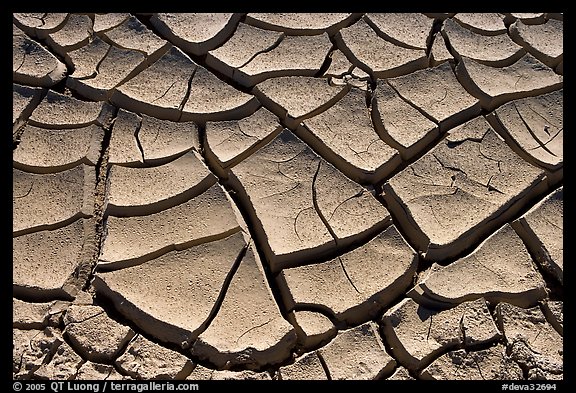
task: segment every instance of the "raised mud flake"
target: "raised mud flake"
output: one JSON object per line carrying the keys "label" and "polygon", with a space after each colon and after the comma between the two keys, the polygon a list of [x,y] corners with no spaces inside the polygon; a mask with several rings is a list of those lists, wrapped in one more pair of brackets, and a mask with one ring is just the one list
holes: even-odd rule
{"label": "raised mud flake", "polygon": [[158,51],[169,46],[169,43],[152,32],[134,16],[130,16],[128,19],[114,28],[103,33],[106,38],[121,48],[130,49],[141,52],[147,56],[151,56]]}
{"label": "raised mud flake", "polygon": [[563,59],[563,21],[551,19],[545,23],[538,25],[526,25],[520,20],[518,20],[510,26],[510,34],[513,39],[522,46],[535,57],[542,62],[552,68],[556,67]]}
{"label": "raised mud flake", "polygon": [[563,89],[557,91],[543,95],[516,100],[503,105],[488,115],[488,119],[512,147],[517,145],[523,154],[528,155],[534,163],[554,172],[563,166]]}
{"label": "raised mud flake", "polygon": [[86,262],[85,259],[90,258],[95,236],[95,225],[92,219],[79,219],[71,224],[58,229],[40,231],[15,237],[13,241],[13,289],[15,293],[19,293],[36,298],[64,297],[69,298],[72,294],[70,286],[74,280],[72,278],[76,268]]}
{"label": "raised mud flake", "polygon": [[95,33],[100,33],[113,28],[121,24],[132,16],[128,13],[95,13],[94,18],[93,29]]}
{"label": "raised mud flake", "polygon": [[383,230],[392,223],[387,209],[373,197],[372,193],[342,175],[333,165],[322,162],[318,168],[313,186],[315,202],[315,206],[327,226],[336,240],[336,244],[340,246],[346,246],[370,237]]}
{"label": "raised mud flake", "polygon": [[471,254],[433,272],[415,287],[409,294],[422,303],[427,300],[433,304],[438,303],[458,304],[464,301],[472,300],[482,296],[492,302],[505,301],[525,307],[533,305],[546,296],[545,284],[539,273],[534,269],[531,257],[521,240],[514,231],[510,225],[506,224],[503,228],[492,235],[475,250]]}
{"label": "raised mud flake", "polygon": [[294,363],[280,368],[279,373],[282,380],[327,380],[328,378],[317,353],[318,352],[311,352],[296,359]]}
{"label": "raised mud flake", "polygon": [[386,39],[415,49],[421,49],[426,50],[430,34],[432,30],[434,19],[423,14],[413,13],[370,13],[366,15],[366,21],[381,35]]}
{"label": "raised mud flake", "polygon": [[416,268],[417,258],[393,225],[365,245],[343,255],[326,262],[282,270],[278,279],[288,309],[298,309],[299,307],[312,305],[329,309],[338,320],[351,324],[362,323],[372,318],[383,308],[402,293],[411,284]]}
{"label": "raised mud flake", "polygon": [[555,379],[562,378],[563,370],[563,338],[546,320],[538,306],[527,309],[518,307],[505,303],[499,303],[496,308],[499,323],[502,327],[510,355],[521,367],[528,370],[529,379]]}
{"label": "raised mud flake", "polygon": [[184,379],[192,371],[194,366],[192,362],[183,355],[179,353],[163,347],[151,341],[140,335],[138,335],[129,345],[124,354],[115,361],[116,366],[123,372],[135,379],[141,380],[174,379]]}
{"label": "raised mud flake", "polygon": [[478,34],[489,35],[507,34],[507,29],[504,20],[504,15],[496,13],[458,13],[452,18],[464,27]]}
{"label": "raised mud flake", "polygon": [[396,365],[396,361],[387,353],[379,336],[378,327],[374,322],[368,322],[351,329],[340,332],[331,342],[318,351],[323,359],[328,369],[331,379],[336,380],[364,380],[377,379],[385,377],[392,373]]}
{"label": "raised mud flake", "polygon": [[[362,238],[371,236],[387,227],[390,219],[386,210],[369,192],[345,177],[313,152],[310,148],[288,130],[285,130],[267,145],[232,169],[230,178],[232,187],[237,191],[244,204],[250,208],[250,214],[262,246],[273,271],[286,267],[304,263],[310,258],[327,252],[335,245],[344,247]],[[354,217],[355,225],[343,228],[340,223],[347,218]],[[322,186],[318,187],[317,179],[322,179]],[[362,213],[355,213],[358,209]]]}
{"label": "raised mud flake", "polygon": [[13,62],[13,81],[24,85],[44,87],[50,87],[56,84],[65,78],[67,71],[66,66],[37,42],[30,38],[20,29],[13,25],[13,48],[12,52]]}
{"label": "raised mud flake", "polygon": [[522,47],[511,40],[508,34],[490,35],[484,35],[475,33],[467,29],[456,22],[449,19],[444,22],[442,29],[443,35],[448,41],[452,51],[459,61],[463,55],[482,64],[497,67],[507,66],[515,62],[523,56],[526,52]]}
{"label": "raised mud flake", "polygon": [[243,118],[254,112],[259,105],[257,99],[251,95],[240,91],[219,79],[213,74],[203,67],[199,65],[189,86],[189,94],[185,103],[182,109],[182,116],[180,120],[185,121],[194,120],[200,122],[235,119]]}
{"label": "raised mud flake", "polygon": [[87,44],[75,50],[66,53],[64,57],[67,65],[75,71],[68,78],[74,81],[67,81],[67,84],[74,84],[84,79],[91,79],[97,76],[98,72],[98,67],[111,49],[111,45],[106,42],[97,36],[94,36],[93,40]]}
{"label": "raised mud flake", "polygon": [[439,130],[436,124],[425,116],[399,96],[397,92],[385,81],[378,81],[377,86],[372,101],[372,121],[377,132],[381,136],[391,138],[398,148],[399,153],[403,160],[408,160],[417,154],[434,141],[433,140],[439,136]]}
{"label": "raised mud flake", "polygon": [[88,77],[82,78],[75,78],[73,74],[66,82],[68,87],[76,91],[83,96],[98,101],[105,101],[113,94],[113,90],[122,82],[131,75],[146,61],[146,57],[141,53],[135,50],[119,48],[111,45],[104,58],[93,66],[96,70]]}
{"label": "raised mud flake", "polygon": [[258,111],[248,117],[238,120],[215,122],[206,122],[206,142],[205,147],[207,159],[212,165],[212,167],[217,169],[222,177],[227,177],[227,170],[241,162],[261,144],[282,129],[277,117],[262,106]]}
{"label": "raised mud flake", "polygon": [[456,68],[456,74],[461,84],[473,95],[479,99],[483,109],[492,110],[508,101],[546,93],[563,88],[563,77],[557,74],[528,53],[510,66],[497,68],[484,65],[466,57],[462,57]]}
{"label": "raised mud flake", "polygon": [[538,264],[562,284],[563,284],[563,256],[564,252],[563,203],[563,187],[561,187],[535,206],[515,223],[512,224],[527,245]]}
{"label": "raised mud flake", "polygon": [[13,329],[12,340],[13,338],[13,347],[12,356],[13,358],[12,367],[14,379],[20,379],[29,378],[31,373],[35,371],[45,363],[48,357],[53,356],[59,346],[64,342],[58,330],[50,327],[40,330],[27,330]]}
{"label": "raised mud flake", "polygon": [[411,244],[418,250],[425,253],[425,258],[436,261],[456,256],[495,229],[521,208],[523,201],[544,192],[548,184],[544,171],[527,163],[518,156],[501,140],[481,116],[453,129],[444,141],[406,169],[393,177],[384,186],[384,196],[389,208],[399,219]]}
{"label": "raised mud flake", "polygon": [[251,369],[259,369],[264,366],[276,364],[284,361],[290,357],[292,348],[296,345],[296,334],[291,324],[286,321],[281,314],[266,280],[265,274],[257,254],[252,245],[249,245],[227,289],[223,300],[215,317],[205,331],[201,333],[192,348],[192,353],[202,359],[207,359],[217,367],[242,366]]}
{"label": "raised mud flake", "polygon": [[184,104],[191,80],[198,67],[189,57],[176,47],[172,47],[150,66],[117,88],[111,97],[111,102],[120,107],[136,113],[143,113],[158,118],[178,121],[181,116],[182,108]]}
{"label": "raised mud flake", "polygon": [[313,116],[325,110],[331,106],[348,92],[349,88],[345,86],[335,86],[329,85],[328,79],[302,76],[288,76],[282,77],[272,78],[258,84],[252,91],[264,105],[268,109],[279,117],[289,127],[294,128],[298,126],[302,120]]}
{"label": "raised mud flake", "polygon": [[257,100],[249,94],[243,93],[224,83],[204,68],[198,65],[179,49],[172,46],[163,56],[146,69],[116,89],[110,100],[117,105],[137,113],[144,113],[153,117],[175,121],[190,121],[223,120],[227,118],[236,118],[256,109]]}
{"label": "raised mud flake", "polygon": [[413,371],[420,370],[427,365],[439,354],[450,349],[465,345],[465,337],[472,335],[476,338],[475,342],[492,342],[499,338],[499,334],[483,299],[472,302],[465,302],[449,310],[441,311],[425,307],[410,299],[404,299],[396,306],[386,312],[382,318],[383,332],[396,358],[404,366]]}
{"label": "raised mud flake", "polygon": [[53,51],[63,56],[67,52],[74,50],[88,43],[93,34],[93,24],[92,20],[88,15],[74,14],[70,14],[63,25],[55,32],[48,34],[46,41]]}
{"label": "raised mud flake", "polygon": [[428,56],[431,67],[435,67],[445,62],[450,61],[454,62],[455,60],[453,56],[448,49],[442,33],[438,31],[433,37],[433,42]]}
{"label": "raised mud flake", "polygon": [[460,84],[456,78],[449,63],[445,62],[438,66],[414,72],[408,75],[387,80],[401,97],[429,116],[431,120],[439,124],[441,131],[452,127],[480,114],[481,108],[478,100],[469,94]]}
{"label": "raised mud flake", "polygon": [[138,144],[137,134],[142,122],[141,117],[136,114],[120,108],[113,124],[110,139],[108,152],[108,165],[139,166],[143,164],[143,154]]}
{"label": "raised mud flake", "polygon": [[175,122],[167,120],[163,120],[141,114],[141,122],[137,138],[142,149],[143,158],[146,164],[151,164],[160,163],[173,158],[189,150],[193,150],[200,151],[200,146],[198,126],[194,123],[190,121],[185,121]]}
{"label": "raised mud flake", "polygon": [[160,165],[167,162],[192,149],[196,151],[200,150],[198,127],[194,122],[176,122],[158,119],[145,115],[139,116],[133,113],[120,109],[114,124],[110,141],[109,156],[108,163],[131,166]]}
{"label": "raised mud flake", "polygon": [[66,21],[68,17],[69,13],[13,13],[13,22],[21,29],[29,35],[33,37],[44,38],[50,33],[57,31]]}
{"label": "raised mud flake", "polygon": [[334,245],[334,240],[318,215],[313,204],[313,182],[320,160],[307,146],[286,129],[267,145],[232,169],[230,177],[236,191],[243,195],[246,204],[253,208],[252,216],[256,223],[255,229],[261,233],[259,237],[266,240],[265,251],[269,259],[274,259],[273,266],[277,259],[289,260],[292,253],[309,253],[308,249],[326,248]]}
{"label": "raised mud flake", "polygon": [[315,349],[326,343],[336,336],[337,330],[332,321],[325,315],[319,312],[311,311],[300,311],[294,310],[289,313],[287,317],[294,327],[298,336],[298,343],[305,349]]}
{"label": "raised mud flake", "polygon": [[376,182],[386,177],[401,164],[401,159],[397,151],[382,140],[374,128],[371,118],[370,111],[366,106],[366,93],[360,89],[352,88],[345,96],[324,112],[303,121],[303,126],[298,128],[296,132],[298,136],[306,142],[350,178],[358,182]]}
{"label": "raised mud flake", "polygon": [[[171,207],[203,192],[215,183],[216,177],[209,172],[195,151],[191,150],[184,155],[163,165],[139,168],[133,168],[115,165],[110,168],[107,214],[116,216],[124,216],[150,214]],[[149,191],[145,193],[134,192],[144,188]]]}
{"label": "raised mud flake", "polygon": [[97,124],[103,126],[108,126],[111,120],[112,112],[112,106],[107,103],[84,101],[50,90],[33,112],[29,119],[29,124],[39,127],[46,128],[77,128],[93,124]]}
{"label": "raised mud flake", "polygon": [[522,369],[514,362],[510,356],[506,354],[506,350],[502,345],[497,345],[489,348],[470,352],[460,349],[446,353],[437,359],[424,370],[420,376],[423,379],[446,380],[520,380],[524,379]]}
{"label": "raised mud flake", "polygon": [[335,38],[338,46],[354,64],[362,69],[374,78],[389,78],[407,74],[427,67],[428,61],[424,49],[411,49],[397,45],[380,37],[374,30],[364,19],[361,19],[350,27],[343,28],[336,34]]}
{"label": "raised mud flake", "polygon": [[13,84],[13,94],[12,98],[13,112],[13,124],[16,128],[19,122],[21,122],[28,118],[41,99],[42,89],[38,87],[31,87],[14,83]]}
{"label": "raised mud flake", "polygon": [[235,233],[227,238],[191,247],[181,251],[175,250],[142,264],[115,271],[97,273],[93,283],[97,292],[110,299],[118,310],[127,318],[148,333],[162,341],[174,343],[183,347],[189,347],[194,339],[206,328],[207,320],[212,316],[225,284],[229,279],[230,273],[246,244],[241,233]]}
{"label": "raised mud flake", "polygon": [[233,79],[244,86],[251,87],[269,78],[287,76],[315,76],[320,70],[325,61],[326,57],[332,48],[332,44],[328,35],[325,33],[321,35],[311,36],[286,36],[271,50],[259,53],[255,56],[247,63],[234,71]]}
{"label": "raised mud flake", "polygon": [[106,229],[107,233],[102,246],[102,251],[98,263],[100,268],[107,269],[114,269],[142,263],[172,250],[179,250],[202,243],[224,238],[240,230],[230,203],[220,185],[214,184],[207,191],[180,204],[157,213],[133,217],[117,217],[109,216],[106,223]]}
{"label": "raised mud flake", "polygon": [[375,235],[390,225],[391,221],[388,210],[374,198],[371,192],[346,178],[332,165],[322,162],[317,170],[316,179],[313,183],[313,192],[315,196],[315,206],[327,226],[336,240],[336,244],[340,246],[346,246],[370,237],[370,234]]}
{"label": "raised mud flake", "polygon": [[330,36],[346,25],[354,16],[348,13],[249,13],[246,17],[246,23],[264,29],[284,32],[289,35],[318,35],[327,32]]}
{"label": "raised mud flake", "polygon": [[350,62],[342,51],[338,49],[335,49],[329,53],[330,63],[328,68],[323,75],[323,77],[342,77],[346,74],[350,73],[354,67]]}
{"label": "raised mud flake", "polygon": [[215,69],[232,78],[235,70],[245,65],[258,54],[268,51],[278,44],[284,37],[282,33],[262,29],[252,26],[240,22],[233,34],[224,44],[208,52],[206,56],[206,64]]}
{"label": "raised mud flake", "polygon": [[58,347],[49,362],[42,365],[31,373],[32,377],[36,379],[61,380],[69,380],[75,377],[79,368],[84,362],[81,356],[74,351],[66,342],[62,342]]}
{"label": "raised mud flake", "polygon": [[57,227],[81,217],[90,217],[93,212],[93,192],[95,185],[95,172],[93,167],[82,164],[68,170],[52,174],[32,174],[13,168],[13,236],[19,236],[26,233]]}
{"label": "raised mud flake", "polygon": [[19,146],[13,153],[13,166],[29,172],[40,173],[48,173],[66,170],[81,164],[95,166],[100,155],[101,146],[104,135],[104,131],[100,126],[93,124],[85,127],[69,129],[49,129],[27,125],[21,133]]}
{"label": "raised mud flake", "polygon": [[72,305],[67,310],[63,319],[65,327],[64,334],[69,340],[74,349],[85,358],[93,362],[109,362],[115,359],[120,351],[135,335],[134,331],[129,327],[121,324],[112,319],[106,314],[105,310],[98,306],[85,305],[83,306]]}
{"label": "raised mud flake", "polygon": [[160,34],[185,51],[197,55],[203,55],[210,50],[224,43],[234,30],[242,15],[229,13],[158,13],[152,15],[150,21]]}

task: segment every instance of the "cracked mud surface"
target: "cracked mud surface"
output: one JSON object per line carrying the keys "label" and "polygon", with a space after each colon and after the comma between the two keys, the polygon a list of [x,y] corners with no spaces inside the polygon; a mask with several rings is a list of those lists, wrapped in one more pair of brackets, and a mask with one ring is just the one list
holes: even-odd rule
{"label": "cracked mud surface", "polygon": [[95,14],[13,13],[13,379],[100,380],[184,379],[191,380],[400,380],[563,379],[563,14],[259,14]]}

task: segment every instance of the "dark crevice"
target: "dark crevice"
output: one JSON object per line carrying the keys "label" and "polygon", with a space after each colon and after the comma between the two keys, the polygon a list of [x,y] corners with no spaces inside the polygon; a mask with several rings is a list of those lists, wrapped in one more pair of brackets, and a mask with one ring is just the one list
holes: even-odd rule
{"label": "dark crevice", "polygon": [[139,138],[139,134],[142,126],[143,121],[141,117],[138,117],[138,123],[136,127],[134,132],[134,136],[136,143],[141,155],[142,162],[145,163],[145,156],[143,147]]}
{"label": "dark crevice", "polygon": [[340,207],[341,206],[352,199],[361,197],[363,195],[368,192],[365,188],[362,188],[359,192],[345,199],[338,204],[332,212],[327,220],[330,221],[336,212]]}
{"label": "dark crevice", "polygon": [[148,29],[153,32],[159,37],[164,38],[156,32],[155,29],[154,25],[152,24],[150,20],[152,16],[152,15],[145,14],[141,13],[132,13],[134,14],[130,14],[133,16]]}
{"label": "dark crevice", "polygon": [[261,54],[267,53],[277,48],[280,44],[286,37],[287,36],[283,33],[279,35],[279,36],[275,42],[267,48],[260,50],[255,53],[246,61],[242,64],[237,67],[234,67],[234,70],[237,70],[246,66],[258,56]]}
{"label": "dark crevice", "polygon": [[542,143],[542,141],[537,137],[532,129],[526,121],[520,112],[516,104],[516,102],[513,102],[513,107],[514,105],[515,110],[523,124],[529,132],[531,137],[538,143],[539,147],[546,151],[548,153],[555,157],[556,157],[556,154],[555,154],[546,147],[546,144]]}
{"label": "dark crevice", "polygon": [[316,353],[319,359],[321,365],[325,373],[328,380],[332,380],[328,366],[320,351],[316,351]]}
{"label": "dark crevice", "polygon": [[30,184],[30,186],[27,191],[27,192],[22,195],[13,195],[13,198],[23,198],[29,195],[32,190],[34,183],[34,181],[33,180]]}
{"label": "dark crevice", "polygon": [[183,115],[183,111],[185,106],[188,101],[191,92],[193,80],[198,69],[196,66],[193,71],[188,80],[187,85],[187,89],[184,97],[178,108],[179,114],[177,121],[181,121]]}
{"label": "dark crevice", "polygon": [[172,243],[160,248],[141,255],[126,259],[103,263],[96,266],[97,271],[105,272],[118,270],[141,265],[147,262],[160,257],[171,251],[181,251],[189,248],[208,243],[224,239],[232,235],[241,231],[241,230],[237,225],[237,227],[215,234],[194,239],[180,243]]}
{"label": "dark crevice", "polygon": [[134,333],[133,337],[120,346],[113,359],[108,362],[102,362],[103,364],[112,365],[119,374],[127,376],[129,375],[119,367],[116,361],[119,357],[125,354],[131,344],[140,336],[148,340],[165,348],[180,354],[196,364],[200,364],[206,368],[216,369],[216,366],[208,362],[200,360],[191,354],[190,349],[184,349],[179,345],[173,343],[161,341],[154,336],[143,330],[131,320],[125,317],[116,307],[112,300],[96,292],[93,299],[93,304],[104,309],[107,316],[121,325],[130,327]]}
{"label": "dark crevice", "polygon": [[[251,95],[252,86],[247,87],[239,83],[232,78],[209,66],[206,62],[206,54],[200,55],[196,55],[185,50],[173,44],[159,33],[155,26],[150,21],[151,15],[145,15],[139,14],[135,16],[151,31],[159,37],[166,40],[170,45],[178,48],[190,58],[193,62],[206,69],[220,80],[230,86],[244,93]],[[245,16],[240,19],[240,22],[244,20]],[[228,39],[223,42],[227,42],[229,38]]]}
{"label": "dark crevice", "polygon": [[443,26],[444,21],[441,19],[436,18],[433,22],[429,35],[426,41],[427,46],[425,52],[427,57],[429,57],[431,53],[434,42],[437,36],[437,33],[440,32]]}
{"label": "dark crevice", "polygon": [[339,262],[342,269],[347,279],[350,284],[359,295],[361,293],[355,285],[351,278],[350,277],[347,271],[341,258],[342,257],[338,257]]}
{"label": "dark crevice", "polygon": [[[522,241],[531,257],[532,265],[535,271],[539,273],[545,283],[548,294],[548,298],[551,300],[559,300],[563,301],[563,285],[554,274],[544,267],[541,261],[541,253],[547,253],[540,241],[531,229],[526,230],[521,227],[524,225],[519,222],[515,222],[511,225]],[[536,245],[533,243],[539,243]]]}
{"label": "dark crevice", "polygon": [[271,271],[270,264],[261,246],[263,240],[258,237],[255,229],[255,224],[248,210],[244,205],[236,190],[230,186],[230,184],[226,179],[220,178],[218,174],[220,171],[214,168],[207,156],[207,142],[206,129],[205,125],[199,125],[198,129],[200,144],[200,152],[204,163],[213,174],[218,177],[218,182],[225,190],[246,224],[252,242],[253,248],[258,255],[265,274],[265,278],[273,296],[275,302],[281,314],[285,320],[289,321],[288,316],[288,311],[286,308],[281,291],[276,282],[276,275]]}
{"label": "dark crevice", "polygon": [[[91,75],[84,77],[78,78],[74,78],[77,80],[85,80],[92,79],[98,76],[100,72],[100,68],[102,64],[107,58],[113,46],[111,45],[110,45],[107,50],[105,54],[98,62],[95,67],[95,71]],[[69,74],[72,75],[72,74],[73,73]]]}
{"label": "dark crevice", "polygon": [[49,224],[43,224],[35,226],[22,229],[17,231],[13,231],[13,238],[38,232],[48,230],[52,231],[63,228],[69,225],[79,219],[88,219],[92,217],[91,215],[82,212],[78,212],[64,220],[55,223]]}
{"label": "dark crevice", "polygon": [[108,193],[108,178],[109,172],[108,163],[110,142],[112,134],[112,130],[119,110],[115,106],[111,121],[107,127],[103,127],[104,131],[104,136],[102,142],[100,155],[97,161],[95,169],[96,173],[96,182],[94,194],[94,203],[95,231],[96,237],[95,242],[96,246],[96,250],[90,262],[90,272],[82,289],[84,291],[88,290],[93,280],[99,257],[101,253],[105,236],[105,219],[104,215],[106,208]]}
{"label": "dark crevice", "polygon": [[437,125],[439,125],[438,121],[422,109],[403,96],[393,85],[386,80],[386,82],[390,88],[392,88],[399,98],[400,98],[409,105],[415,109],[421,114],[429,120]]}
{"label": "dark crevice", "polygon": [[333,311],[327,306],[321,304],[305,303],[296,303],[290,311],[293,312],[299,312],[306,311],[318,313],[324,316],[331,321],[332,324],[338,329],[344,329],[346,328],[345,324],[339,321],[336,317]]}
{"label": "dark crevice", "polygon": [[312,181],[312,200],[314,208],[317,214],[332,237],[338,246],[339,240],[335,233],[331,227],[328,221],[322,212],[318,204],[317,197],[316,187],[315,187],[318,174],[322,165],[322,161],[319,161],[317,168]]}
{"label": "dark crevice", "polygon": [[[249,247],[249,244],[246,244],[240,251],[237,256],[230,270],[227,274],[225,278],[222,286],[212,309],[209,314],[207,318],[197,330],[198,334],[199,335],[207,329],[217,315],[224,300],[226,296],[229,287],[235,274],[239,267]],[[183,349],[188,349],[192,346],[193,342],[191,342]]]}
{"label": "dark crevice", "polygon": [[324,77],[322,76],[326,73],[330,66],[332,62],[332,56],[333,52],[337,49],[337,45],[330,39],[332,43],[332,47],[331,48],[328,52],[322,64],[319,69],[313,76],[317,78]]}
{"label": "dark crevice", "polygon": [[240,335],[238,337],[236,341],[236,344],[238,344],[239,340],[245,335],[254,330],[262,327],[266,325],[272,321],[271,319],[265,322],[255,326],[253,326],[248,329]]}

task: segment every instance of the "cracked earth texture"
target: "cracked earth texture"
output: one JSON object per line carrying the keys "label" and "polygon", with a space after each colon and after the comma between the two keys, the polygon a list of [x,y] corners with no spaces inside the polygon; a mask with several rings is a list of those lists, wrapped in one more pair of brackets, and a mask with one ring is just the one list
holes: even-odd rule
{"label": "cracked earth texture", "polygon": [[22,13],[13,15],[13,379],[357,380],[362,379],[563,379],[563,14],[255,14],[101,14]]}

